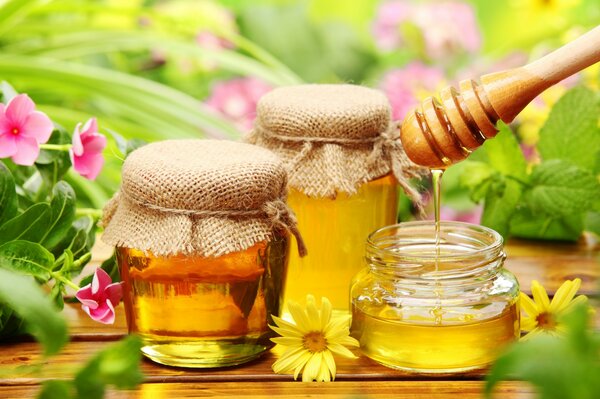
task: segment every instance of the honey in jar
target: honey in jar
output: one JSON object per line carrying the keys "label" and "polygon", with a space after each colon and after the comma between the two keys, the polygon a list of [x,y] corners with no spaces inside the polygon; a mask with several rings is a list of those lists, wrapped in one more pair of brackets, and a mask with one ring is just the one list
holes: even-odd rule
{"label": "honey in jar", "polygon": [[462,371],[484,367],[492,362],[506,345],[518,339],[520,331],[518,294],[519,288],[515,277],[503,267],[504,257],[501,235],[488,228],[459,222],[440,222],[439,245],[436,245],[434,222],[410,222],[383,228],[370,235],[367,245],[367,267],[355,277],[351,292],[352,300],[352,319],[351,334],[359,340],[363,354],[384,365],[394,368],[430,373],[442,373]]}
{"label": "honey in jar", "polygon": [[137,150],[128,157],[123,167],[123,183],[118,194],[105,209],[103,241],[115,246],[123,285],[124,304],[129,332],[141,336],[143,343],[142,354],[159,363],[183,367],[219,367],[244,363],[259,356],[272,346],[270,339],[273,335],[268,326],[272,321],[271,316],[280,314],[289,247],[289,231],[296,232],[295,219],[286,204],[286,174],[278,158],[267,150],[246,144],[212,140],[172,140],[148,145]]}
{"label": "honey in jar", "polygon": [[349,289],[352,278],[362,267],[365,239],[373,230],[396,222],[399,185],[415,196],[407,181],[418,171],[406,157],[401,146],[397,127],[391,120],[389,102],[381,92],[359,86],[341,85],[304,85],[278,88],[262,97],[258,103],[257,116],[249,141],[272,150],[282,158],[288,170],[290,191],[288,203],[297,216],[299,229],[308,249],[308,255],[303,258],[291,254],[284,291],[284,306],[289,301],[303,302],[307,294],[329,298],[336,314],[348,314],[350,304]]}

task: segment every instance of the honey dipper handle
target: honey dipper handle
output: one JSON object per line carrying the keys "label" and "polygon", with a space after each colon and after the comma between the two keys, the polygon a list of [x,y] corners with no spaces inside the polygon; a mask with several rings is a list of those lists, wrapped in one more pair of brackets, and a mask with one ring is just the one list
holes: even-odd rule
{"label": "honey dipper handle", "polygon": [[523,67],[481,76],[482,87],[486,97],[498,117],[505,122],[511,122],[517,114],[521,112],[523,108],[545,89],[595,63],[600,62],[600,25],[583,35],[540,59]]}

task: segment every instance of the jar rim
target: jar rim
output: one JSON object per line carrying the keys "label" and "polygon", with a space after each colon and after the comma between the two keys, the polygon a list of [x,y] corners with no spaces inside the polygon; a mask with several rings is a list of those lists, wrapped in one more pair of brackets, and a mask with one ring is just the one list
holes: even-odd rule
{"label": "jar rim", "polygon": [[[416,262],[420,261],[433,262],[440,260],[440,256],[433,251],[414,253],[409,253],[397,251],[398,246],[403,244],[407,246],[417,243],[430,245],[435,242],[435,221],[411,221],[383,227],[373,232],[368,236],[366,245],[367,255],[384,254],[387,259],[391,259],[395,262]],[[459,239],[469,238],[472,245],[460,247],[466,249],[461,253],[443,253],[443,261],[449,262],[471,258],[483,257],[487,258],[501,255],[504,241],[502,236],[497,232],[487,227],[464,222],[450,221],[440,221],[440,236],[454,238],[458,241],[454,244],[460,245]],[[409,236],[410,233],[419,233],[421,237]],[[384,244],[393,244],[393,249],[387,248]]]}

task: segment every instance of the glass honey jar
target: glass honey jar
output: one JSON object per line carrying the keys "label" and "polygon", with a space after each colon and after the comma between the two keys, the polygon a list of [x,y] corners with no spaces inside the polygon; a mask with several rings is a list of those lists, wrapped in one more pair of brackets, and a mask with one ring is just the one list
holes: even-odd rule
{"label": "glass honey jar", "polygon": [[435,224],[429,221],[404,223],[385,227],[372,233],[367,240],[366,259],[367,267],[357,274],[351,287],[352,309],[351,333],[360,343],[363,354],[388,367],[428,373],[459,372],[483,367],[491,363],[506,345],[518,339],[520,333],[519,310],[519,286],[513,274],[503,267],[505,257],[502,238],[497,232],[481,226],[457,222],[441,221],[439,245],[436,245]]}
{"label": "glass honey jar", "polygon": [[172,140],[147,145],[133,152],[124,163],[122,188],[105,208],[103,241],[115,246],[123,285],[123,299],[129,332],[140,336],[143,341],[142,351],[145,356],[161,364],[184,367],[216,367],[236,365],[256,358],[272,346],[271,315],[280,315],[284,282],[288,260],[289,232],[297,233],[295,218],[285,203],[286,191],[286,173],[277,157],[265,149],[241,143],[207,140]]}
{"label": "glass honey jar", "polygon": [[290,192],[288,202],[298,218],[298,226],[308,250],[306,258],[291,253],[284,293],[284,315],[287,301],[302,302],[307,294],[329,298],[336,314],[349,314],[349,286],[353,276],[362,268],[363,245],[369,233],[376,229],[397,222],[397,205],[400,185],[414,198],[419,197],[407,181],[418,174],[418,168],[407,159],[400,143],[397,125],[391,121],[390,105],[386,97],[379,91],[359,86],[343,84],[313,84],[278,88],[268,93],[259,100],[254,127],[248,138],[250,142],[270,149],[282,158],[288,171]]}

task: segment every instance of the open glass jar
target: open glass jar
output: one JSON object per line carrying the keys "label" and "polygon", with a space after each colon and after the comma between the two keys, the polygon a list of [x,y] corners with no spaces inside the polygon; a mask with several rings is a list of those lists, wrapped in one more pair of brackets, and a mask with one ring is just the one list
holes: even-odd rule
{"label": "open glass jar", "polygon": [[360,341],[361,349],[365,355],[389,367],[429,373],[457,372],[482,367],[492,362],[503,347],[518,338],[520,333],[518,296],[519,287],[515,276],[503,267],[505,257],[502,237],[493,230],[480,226],[457,222],[441,222],[439,243],[436,247],[435,223],[427,221],[405,223],[381,228],[368,237],[366,257],[367,267],[356,276],[351,288],[352,314],[351,334]]}
{"label": "open glass jar", "polygon": [[254,359],[272,346],[270,339],[273,335],[268,326],[272,321],[271,316],[280,314],[287,262],[290,232],[297,234],[295,218],[286,204],[286,173],[279,159],[268,150],[247,144],[212,140],[172,140],[147,145],[130,154],[123,167],[121,189],[105,208],[103,241],[116,247],[123,285],[124,302],[129,331],[139,335],[143,341],[142,352],[146,357],[163,364],[185,367],[215,367],[235,365]]}

